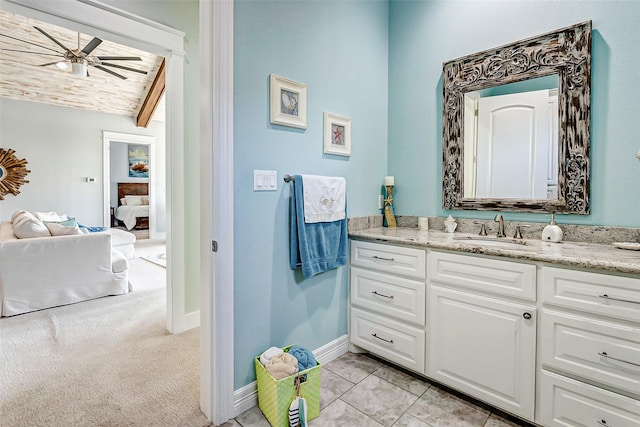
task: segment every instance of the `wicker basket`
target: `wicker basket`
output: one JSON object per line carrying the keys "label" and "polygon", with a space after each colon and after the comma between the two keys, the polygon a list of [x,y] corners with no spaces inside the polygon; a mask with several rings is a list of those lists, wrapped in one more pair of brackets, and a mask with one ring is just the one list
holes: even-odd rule
{"label": "wicker basket", "polygon": [[[321,366],[318,362],[316,366],[279,380],[275,379],[260,362],[259,357],[254,359],[257,381],[258,401],[259,407],[270,423],[272,427],[289,427],[288,414],[289,406],[296,396],[295,379],[299,376],[303,377],[300,387],[300,394],[307,402],[307,421],[317,417],[320,413],[320,398]],[[286,352],[289,350],[290,346],[282,349]]]}

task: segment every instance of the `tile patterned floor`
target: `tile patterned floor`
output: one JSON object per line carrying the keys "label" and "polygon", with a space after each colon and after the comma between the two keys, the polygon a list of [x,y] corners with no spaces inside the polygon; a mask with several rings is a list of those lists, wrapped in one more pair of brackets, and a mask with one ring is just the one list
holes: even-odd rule
{"label": "tile patterned floor", "polygon": [[[309,427],[341,426],[366,427],[511,427],[529,424],[512,419],[508,420],[488,407],[479,405],[455,395],[419,377],[407,373],[373,357],[361,354],[347,353],[339,358],[323,366],[321,381],[320,417],[309,421]],[[224,427],[268,427],[271,426],[257,406],[221,426]]]}

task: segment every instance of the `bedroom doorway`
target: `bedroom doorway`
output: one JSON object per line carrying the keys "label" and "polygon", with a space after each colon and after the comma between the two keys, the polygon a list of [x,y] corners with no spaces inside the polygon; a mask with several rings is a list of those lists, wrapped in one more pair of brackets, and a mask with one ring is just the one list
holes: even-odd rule
{"label": "bedroom doorway", "polygon": [[[164,143],[164,134],[158,137],[103,131],[103,196],[103,225],[107,227],[115,226],[114,221],[118,217],[118,224],[124,224],[128,231],[138,234],[138,230],[148,228],[148,238],[156,240],[166,240],[166,169],[164,159],[165,150]],[[132,162],[147,163],[148,169],[146,175],[130,171]],[[141,150],[148,156],[147,160],[135,159],[136,155],[130,154]],[[134,196],[129,199],[135,202],[133,206],[126,206],[126,196]],[[140,197],[140,204],[137,203],[136,197]],[[141,198],[148,195],[147,199]]]}

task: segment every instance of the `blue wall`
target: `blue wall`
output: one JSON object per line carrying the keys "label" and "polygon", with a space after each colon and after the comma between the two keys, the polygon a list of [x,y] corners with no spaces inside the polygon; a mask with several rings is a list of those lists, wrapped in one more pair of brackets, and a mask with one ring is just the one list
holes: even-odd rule
{"label": "blue wall", "polygon": [[[562,215],[557,220],[562,223],[640,227],[640,162],[634,155],[639,148],[637,94],[639,90],[640,47],[640,1],[413,1],[391,0],[389,11],[389,175],[395,175],[398,194],[394,203],[397,214],[442,216],[451,213],[455,216],[491,219],[496,212],[466,211],[442,211],[442,118],[442,65],[445,61],[592,19],[593,30],[592,59],[591,208],[590,216]],[[507,213],[504,218],[543,222],[548,220],[548,215]],[[412,197],[402,197],[403,193]]]}
{"label": "blue wall", "polygon": [[[313,174],[343,176],[347,179],[348,215],[353,217],[377,213],[377,198],[387,167],[388,2],[384,1],[236,1],[234,25],[234,81],[235,297],[235,388],[242,387],[255,379],[252,358],[269,347],[296,343],[315,349],[347,333],[347,305],[348,275],[345,266],[306,280],[288,267],[288,207],[291,188],[281,180],[284,174]],[[303,130],[269,124],[268,94],[269,76],[273,73],[308,85],[308,128]],[[323,112],[330,112],[352,118],[352,157],[323,155]],[[274,192],[253,192],[253,169],[278,171],[278,190]]]}
{"label": "blue wall", "polygon": [[[234,22],[235,256],[235,388],[242,387],[255,379],[251,359],[269,346],[296,343],[315,349],[346,333],[348,278],[345,267],[306,280],[288,268],[288,222],[289,184],[282,183],[282,175],[301,173],[346,176],[350,217],[378,214],[377,199],[384,174],[396,176],[395,210],[402,215],[443,215],[441,194],[442,123],[441,119],[442,63],[448,60],[587,20],[593,20],[592,97],[592,213],[588,216],[559,216],[560,222],[596,225],[640,226],[640,161],[633,156],[639,146],[634,92],[638,91],[640,33],[636,28],[640,18],[640,3],[633,1],[582,1],[578,2],[536,1],[307,1],[236,1]],[[305,131],[269,124],[268,81],[271,73],[308,84],[308,127]],[[353,118],[352,157],[327,156],[322,153],[322,113],[327,111]],[[253,169],[277,170],[279,190],[272,192],[253,192]],[[506,219],[546,221],[547,215],[506,213]],[[491,218],[494,212],[453,211],[454,216]]]}

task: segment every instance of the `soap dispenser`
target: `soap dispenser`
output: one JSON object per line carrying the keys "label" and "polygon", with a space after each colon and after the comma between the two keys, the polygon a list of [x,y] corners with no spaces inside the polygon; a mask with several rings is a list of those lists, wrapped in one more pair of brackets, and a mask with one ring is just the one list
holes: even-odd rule
{"label": "soap dispenser", "polygon": [[556,224],[555,219],[555,214],[553,211],[551,214],[551,220],[549,225],[545,226],[542,232],[542,240],[556,243],[562,241],[563,237],[563,232],[561,228]]}
{"label": "soap dispenser", "polygon": [[444,222],[446,232],[451,233],[453,233],[457,227],[457,224],[454,218],[450,215],[449,215]]}

